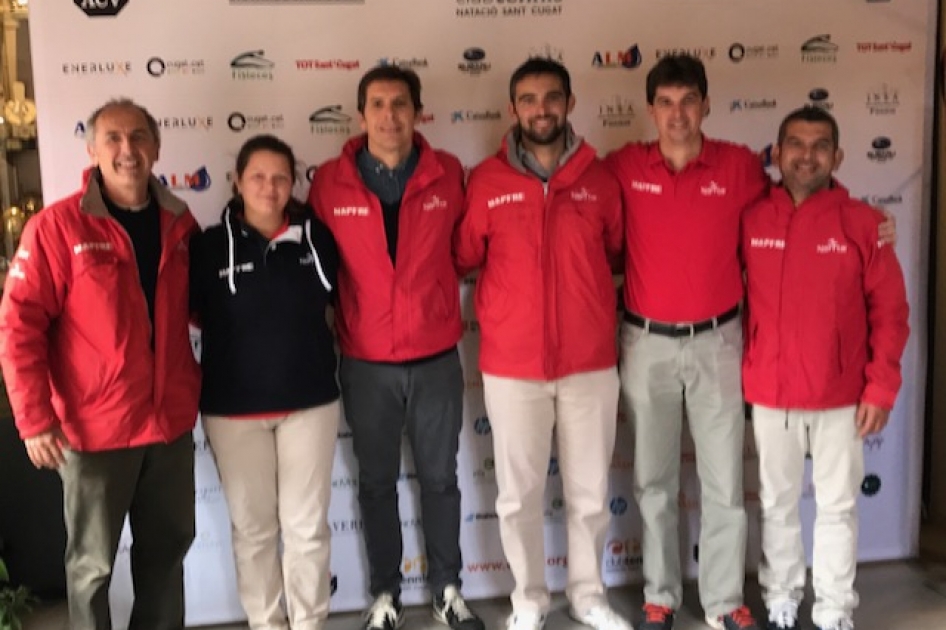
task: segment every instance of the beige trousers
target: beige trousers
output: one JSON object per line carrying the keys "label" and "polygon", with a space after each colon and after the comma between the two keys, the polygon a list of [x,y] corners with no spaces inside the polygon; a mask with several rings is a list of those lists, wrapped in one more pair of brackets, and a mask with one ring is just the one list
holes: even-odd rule
{"label": "beige trousers", "polygon": [[[232,538],[240,598],[251,628],[255,630],[321,630],[328,614],[330,593],[330,531],[327,520],[334,453],[340,414],[340,403],[336,401],[325,405],[300,410],[281,417],[265,420],[235,419],[219,416],[204,416],[204,426],[220,475],[232,522]],[[284,598],[286,606],[285,612],[279,601]],[[282,541],[282,556],[280,561],[280,537]]]}
{"label": "beige trousers", "polygon": [[515,581],[511,599],[514,611],[545,614],[549,607],[549,593],[545,578],[546,558],[544,546],[544,492],[548,476],[552,439],[556,440],[559,470],[562,478],[567,532],[568,579],[566,595],[578,615],[606,602],[601,574],[601,558],[610,518],[607,499],[609,474],[615,439],[619,383],[616,369],[612,369],[576,374],[553,381],[535,381],[483,375],[485,399],[493,436],[496,475],[499,490],[496,506],[503,547]]}

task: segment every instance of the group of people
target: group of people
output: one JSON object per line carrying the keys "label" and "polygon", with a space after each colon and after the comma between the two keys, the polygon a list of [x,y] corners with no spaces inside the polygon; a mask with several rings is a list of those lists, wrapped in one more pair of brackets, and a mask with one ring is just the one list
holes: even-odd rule
{"label": "group of people", "polygon": [[[454,630],[485,628],[461,595],[460,500],[456,469],[464,381],[457,349],[462,330],[457,278],[477,270],[475,305],[481,331],[480,364],[494,448],[500,535],[514,581],[508,630],[542,630],[551,603],[545,579],[542,501],[553,439],[557,448],[566,509],[569,614],[594,630],[631,630],[607,600],[600,563],[610,517],[606,498],[620,397],[634,432],[634,491],[643,521],[644,603],[638,630],[670,630],[682,601],[678,524],[680,441],[684,417],[694,438],[701,493],[699,592],[708,625],[721,630],[753,630],[759,626],[743,601],[747,521],[743,504],[744,400],[752,404],[761,483],[763,557],[759,575],[770,630],[796,629],[806,574],[798,511],[805,456],[812,456],[818,512],[815,529],[813,622],[822,630],[853,629],[858,491],[863,473],[862,437],[883,429],[900,385],[899,361],[908,335],[904,282],[883,214],[851,197],[833,175],[842,160],[837,122],[825,111],[805,106],[785,116],[772,155],[783,179],[771,185],[757,156],[744,147],[708,138],[700,130],[710,106],[705,68],[694,56],[663,57],[647,74],[646,97],[658,140],[627,145],[602,160],[568,122],[576,102],[567,68],[547,58],[530,59],[514,70],[509,85],[511,127],[497,153],[474,168],[467,183],[457,158],[430,146],[415,129],[422,110],[420,80],[411,70],[385,65],[368,70],[357,87],[362,133],[316,171],[306,205],[291,198],[297,167],[291,148],[273,135],[252,137],[237,155],[233,196],[216,225],[201,233],[189,211],[150,174],[160,148],[158,125],[145,108],[127,100],[111,101],[93,113],[86,128],[91,161],[79,192],[50,206],[27,224],[0,303],[0,359],[20,434],[35,466],[57,469],[63,481],[70,628],[110,629],[107,592],[125,514],[133,532],[134,629],[183,628],[183,559],[194,535],[192,428],[199,408],[229,506],[240,599],[252,629],[322,629],[328,616],[331,470],[341,404],[352,433],[372,603],[365,616],[364,630],[396,630],[404,621],[400,599],[402,544],[397,491],[403,433],[414,453],[433,617]],[[187,335],[190,320],[202,329],[201,367],[194,362]],[[625,278],[620,312],[611,275],[621,268]],[[334,332],[325,317],[334,305]]]}

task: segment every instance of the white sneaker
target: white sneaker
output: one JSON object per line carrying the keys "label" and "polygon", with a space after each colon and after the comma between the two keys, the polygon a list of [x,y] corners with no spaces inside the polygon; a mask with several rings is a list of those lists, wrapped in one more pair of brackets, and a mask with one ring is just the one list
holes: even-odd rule
{"label": "white sneaker", "polygon": [[506,626],[507,630],[542,630],[546,620],[545,615],[541,615],[533,612],[515,612],[507,619]]}
{"label": "white sneaker", "polygon": [[769,630],[798,630],[797,620],[799,603],[794,600],[788,599],[775,602],[768,608],[768,626]]}
{"label": "white sneaker", "polygon": [[577,621],[596,630],[633,630],[632,624],[622,617],[612,608],[606,604],[591,608],[582,615],[578,615],[574,609],[570,609],[570,616]]}
{"label": "white sneaker", "polygon": [[846,617],[842,617],[824,626],[818,626],[819,630],[854,630],[854,625],[852,620]]}

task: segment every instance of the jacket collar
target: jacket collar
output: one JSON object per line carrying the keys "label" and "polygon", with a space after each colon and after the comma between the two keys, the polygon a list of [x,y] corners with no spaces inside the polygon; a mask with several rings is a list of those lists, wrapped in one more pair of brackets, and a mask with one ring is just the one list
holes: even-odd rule
{"label": "jacket collar", "polygon": [[[110,216],[104,201],[101,183],[101,174],[98,167],[89,167],[83,171],[80,204],[80,210],[93,216],[106,217]],[[185,202],[174,195],[152,174],[149,180],[149,192],[157,202],[160,208],[169,212],[176,217],[187,212],[187,206]]]}

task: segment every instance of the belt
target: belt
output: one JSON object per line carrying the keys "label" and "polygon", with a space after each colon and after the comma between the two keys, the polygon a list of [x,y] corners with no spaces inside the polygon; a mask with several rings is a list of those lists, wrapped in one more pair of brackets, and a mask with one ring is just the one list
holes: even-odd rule
{"label": "belt", "polygon": [[667,323],[646,319],[632,312],[624,312],[624,322],[643,328],[650,333],[674,338],[687,336],[691,337],[695,335],[715,328],[732,320],[740,314],[740,306],[738,305],[716,317],[697,322],[679,323]]}

